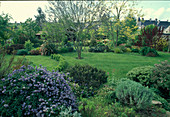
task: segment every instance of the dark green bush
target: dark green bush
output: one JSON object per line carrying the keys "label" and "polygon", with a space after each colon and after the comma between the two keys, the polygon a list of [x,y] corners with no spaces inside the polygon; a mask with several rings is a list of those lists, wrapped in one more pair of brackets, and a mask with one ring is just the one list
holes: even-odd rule
{"label": "dark green bush", "polygon": [[93,95],[95,90],[99,88],[102,84],[107,82],[107,76],[105,72],[106,71],[100,70],[97,69],[97,68],[87,65],[80,65],[78,64],[66,70],[68,72],[69,72],[73,82],[78,83],[78,85],[85,91],[82,91],[82,94],[84,97]]}
{"label": "dark green bush", "polygon": [[65,53],[69,52],[68,48],[60,48],[58,51],[58,53]]}
{"label": "dark green bush", "polygon": [[149,56],[154,57],[159,56],[159,55],[155,49],[148,47],[145,47],[141,48],[140,52],[142,56]]}
{"label": "dark green bush", "polygon": [[97,41],[94,39],[91,40],[89,45],[92,46],[96,46],[97,45]]}
{"label": "dark green bush", "polygon": [[153,87],[159,90],[160,96],[161,96],[166,99],[170,99],[170,90],[169,92],[170,88],[170,63],[168,61],[164,61],[159,64],[155,64],[154,68],[153,69],[153,73],[151,79],[151,81],[153,85]]}
{"label": "dark green bush", "polygon": [[140,49],[135,48],[134,49],[133,47],[132,52],[137,53],[141,52],[138,50]]}
{"label": "dark green bush", "polygon": [[28,54],[28,50],[26,49],[21,49],[17,51],[17,55],[27,55]]}
{"label": "dark green bush", "polygon": [[24,49],[24,45],[22,44],[13,44],[13,45],[6,47],[7,53],[8,54],[13,54],[11,53],[15,50]]}
{"label": "dark green bush", "polygon": [[44,117],[50,116],[54,117],[58,116],[64,106],[66,108],[71,106],[72,108],[72,112],[76,111],[77,109],[76,99],[73,93],[72,92],[70,87],[65,79],[70,79],[65,74],[57,72],[51,72],[40,66],[40,68],[29,66],[27,67],[23,66],[19,69],[14,71],[6,77],[2,79],[3,83],[3,84],[0,88],[0,112],[1,116],[6,117],[18,116],[21,117],[26,116],[33,117],[37,116],[39,117],[46,116]]}
{"label": "dark green bush", "polygon": [[136,81],[127,80],[125,81],[123,81],[117,86],[116,91],[116,95],[120,102],[131,107],[133,107],[137,109],[137,110],[140,109],[138,110],[144,109],[149,106],[151,105],[152,97],[153,97],[153,93],[147,88],[146,88],[139,83],[135,82]]}
{"label": "dark green bush", "polygon": [[134,81],[141,83],[142,85],[151,87],[152,84],[151,79],[153,68],[152,66],[141,66],[143,67],[138,67],[134,68],[131,70],[126,74],[127,78],[128,78]]}

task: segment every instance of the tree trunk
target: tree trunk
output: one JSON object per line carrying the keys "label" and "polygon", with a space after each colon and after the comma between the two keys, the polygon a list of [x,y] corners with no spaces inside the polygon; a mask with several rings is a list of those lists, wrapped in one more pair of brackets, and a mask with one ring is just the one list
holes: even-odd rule
{"label": "tree trunk", "polygon": [[77,48],[78,58],[79,59],[81,59],[81,48]]}
{"label": "tree trunk", "polygon": [[119,30],[117,26],[117,29],[116,34],[117,32],[116,37],[116,45],[115,46],[117,47],[118,38],[119,34]]}

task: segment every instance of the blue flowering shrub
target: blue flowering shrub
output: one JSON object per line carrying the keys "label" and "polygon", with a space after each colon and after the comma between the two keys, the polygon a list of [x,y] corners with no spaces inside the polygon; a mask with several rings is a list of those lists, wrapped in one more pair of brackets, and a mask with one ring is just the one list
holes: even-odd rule
{"label": "blue flowering shrub", "polygon": [[77,111],[77,106],[75,97],[69,85],[69,78],[65,74],[57,72],[51,72],[40,66],[40,68],[29,66],[28,67],[22,66],[20,69],[12,71],[14,72],[10,74],[9,73],[8,77],[2,79],[3,84],[4,85],[0,87],[0,116],[4,117],[7,116],[46,116],[58,116],[61,111],[62,111],[63,107],[71,107],[73,112]]}

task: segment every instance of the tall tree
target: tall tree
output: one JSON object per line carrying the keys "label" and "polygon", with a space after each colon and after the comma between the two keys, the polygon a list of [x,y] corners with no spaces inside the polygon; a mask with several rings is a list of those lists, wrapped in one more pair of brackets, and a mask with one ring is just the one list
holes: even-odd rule
{"label": "tall tree", "polygon": [[[125,15],[129,13],[134,14],[138,16],[140,16],[140,11],[139,11],[133,7],[137,4],[136,3],[135,1],[130,1],[128,0],[118,1],[115,0],[113,1],[106,2],[105,11],[106,15],[107,13],[108,19],[109,20],[104,20],[108,27],[109,26],[111,28],[112,34],[111,32],[112,36],[112,40],[114,41],[114,45],[117,46],[118,44],[119,37],[120,31],[121,28],[122,30],[122,21],[121,23],[122,19],[126,16]],[[113,35],[114,33],[112,32],[116,32],[116,39],[114,39],[115,36]]]}
{"label": "tall tree", "polygon": [[[78,59],[81,59],[81,54],[83,42],[86,38],[83,37],[86,37],[82,35],[88,31],[83,31],[86,29],[87,29],[91,28],[92,24],[94,27],[95,25],[100,18],[102,14],[102,2],[88,1],[57,1],[53,2],[48,2],[50,3],[49,10],[48,12],[51,17],[51,19],[56,20],[60,20],[60,21],[63,25],[64,28],[66,32],[69,30],[72,32],[76,33],[75,34],[75,38],[74,36],[71,36],[75,48],[78,54]],[[71,30],[75,30],[73,31],[71,31]]]}
{"label": "tall tree", "polygon": [[42,11],[41,7],[38,7],[37,11],[38,13],[38,15],[33,17],[37,18],[36,19],[36,21],[40,27],[41,31],[42,29],[42,25],[45,21],[46,23],[46,16],[44,12]]}
{"label": "tall tree", "polygon": [[11,31],[9,26],[9,22],[12,17],[11,17],[7,14],[4,14],[0,15],[0,42],[3,46],[4,45],[6,40],[9,39],[9,34]]}

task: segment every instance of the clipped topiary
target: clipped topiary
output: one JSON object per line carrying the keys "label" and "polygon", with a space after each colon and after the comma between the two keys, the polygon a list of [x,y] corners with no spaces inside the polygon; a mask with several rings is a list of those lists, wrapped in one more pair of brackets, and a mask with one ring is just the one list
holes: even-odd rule
{"label": "clipped topiary", "polygon": [[153,68],[152,66],[141,66],[143,67],[138,67],[134,68],[131,70],[126,74],[127,78],[129,78],[129,79],[140,83],[145,86],[149,86],[149,88],[152,84],[151,79]]}
{"label": "clipped topiary", "polygon": [[107,82],[107,76],[105,72],[106,71],[100,70],[99,70],[96,68],[89,65],[80,65],[78,64],[66,70],[68,72],[69,72],[73,82],[78,83],[79,87],[84,90],[82,90],[82,94],[84,97],[94,95],[94,91],[99,88],[102,84]]}
{"label": "clipped topiary", "polygon": [[64,80],[68,78],[65,74],[62,74],[58,72],[51,72],[40,66],[40,68],[34,68],[30,66],[27,67],[23,66],[20,69],[12,71],[14,72],[10,74],[9,73],[8,77],[2,79],[3,83],[3,84],[0,88],[0,110],[1,116],[40,116],[58,116],[61,111],[61,108],[65,107],[66,108],[71,106],[73,112],[77,109],[76,100],[74,95],[69,85],[68,86],[68,81]]}
{"label": "clipped topiary", "polygon": [[116,91],[116,95],[120,102],[131,107],[133,107],[140,110],[140,109],[144,109],[150,105],[151,105],[152,97],[153,97],[153,93],[147,88],[146,88],[139,83],[135,82],[136,81],[127,80],[125,81],[123,81],[117,86]]}

